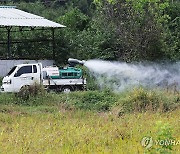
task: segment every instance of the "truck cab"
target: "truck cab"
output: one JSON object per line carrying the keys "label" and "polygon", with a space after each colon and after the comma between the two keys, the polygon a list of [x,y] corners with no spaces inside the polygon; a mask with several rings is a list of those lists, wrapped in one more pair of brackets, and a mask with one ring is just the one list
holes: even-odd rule
{"label": "truck cab", "polygon": [[42,79],[42,65],[41,63],[37,63],[35,64],[20,64],[13,67],[9,72],[3,79],[2,81],[1,92],[19,92],[24,86],[28,86],[34,84],[36,81],[36,83],[40,83]]}

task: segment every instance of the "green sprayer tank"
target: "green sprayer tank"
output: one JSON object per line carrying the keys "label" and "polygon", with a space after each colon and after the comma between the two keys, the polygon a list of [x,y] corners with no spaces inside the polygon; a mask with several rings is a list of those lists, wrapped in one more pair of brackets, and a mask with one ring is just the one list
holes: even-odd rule
{"label": "green sprayer tank", "polygon": [[51,76],[52,79],[78,79],[82,78],[82,69],[73,67],[69,67],[65,68],[60,68],[59,71],[59,76]]}

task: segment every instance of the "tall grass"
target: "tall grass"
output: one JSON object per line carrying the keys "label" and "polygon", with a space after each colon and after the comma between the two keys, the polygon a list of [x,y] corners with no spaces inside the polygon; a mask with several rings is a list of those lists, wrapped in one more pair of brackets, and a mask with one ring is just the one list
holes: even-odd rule
{"label": "tall grass", "polygon": [[[153,153],[158,153],[158,149],[163,147],[154,145],[151,149],[147,149],[141,145],[142,138],[148,135],[157,140],[157,132],[160,131],[155,126],[158,120],[160,120],[164,123],[169,123],[174,128],[172,134],[175,139],[179,139],[179,125],[176,120],[180,117],[179,112],[174,111],[169,114],[162,113],[161,115],[157,113],[148,113],[150,112],[143,113],[127,114],[122,118],[118,118],[109,114],[97,113],[91,111],[77,110],[73,110],[64,112],[60,109],[59,111],[51,112],[41,111],[25,112],[25,109],[20,110],[14,108],[14,112],[6,112],[0,113],[0,153],[64,153],[110,153],[146,153],[144,152]],[[176,153],[180,149],[178,145],[172,147],[171,152]]]}
{"label": "tall grass", "polygon": [[[179,111],[179,94],[175,94],[154,90],[147,90],[140,88],[122,93],[113,93],[109,90],[101,91],[93,91],[75,92],[67,94],[45,93],[47,92],[37,93],[32,92],[27,99],[22,98],[21,95],[11,94],[0,94],[0,153],[83,153],[153,153],[168,152],[177,153],[180,148],[179,146],[171,146],[168,148],[158,145],[154,145],[148,149],[142,146],[141,141],[143,137],[149,136],[154,139],[172,137],[177,140],[180,139],[179,128],[180,128],[179,121],[180,112]],[[161,125],[156,127],[158,121],[161,121]],[[170,131],[172,127],[171,133],[165,133]]]}
{"label": "tall grass", "polygon": [[121,93],[114,93],[108,90],[102,91],[93,91],[75,92],[67,94],[59,93],[61,94],[53,93],[48,93],[44,91],[40,88],[34,90],[34,89],[30,88],[27,92],[27,88],[19,94],[0,94],[0,104],[16,104],[32,106],[46,105],[49,106],[61,106],[63,105],[71,108],[87,110],[102,111],[113,111],[115,110],[119,112],[119,114],[139,112],[144,112],[148,111],[157,112],[165,112],[174,110],[179,108],[180,104],[180,95],[178,94],[167,93],[166,91],[151,90],[147,90],[140,88],[125,92]]}
{"label": "tall grass", "polygon": [[180,96],[179,94],[167,93],[166,91],[152,90],[148,90],[141,88],[137,88],[133,90],[128,92],[124,92],[120,97],[118,101],[115,105],[115,106],[119,106],[122,110],[122,111],[127,113],[132,112],[137,112],[154,111],[165,112],[174,110],[180,107]]}

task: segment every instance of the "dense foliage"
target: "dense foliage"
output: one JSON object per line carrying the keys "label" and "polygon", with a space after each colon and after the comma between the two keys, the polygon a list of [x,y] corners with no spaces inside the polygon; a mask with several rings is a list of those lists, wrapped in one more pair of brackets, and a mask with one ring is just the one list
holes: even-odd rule
{"label": "dense foliage", "polygon": [[[10,0],[1,2],[2,4],[15,5],[20,9],[42,16],[67,26],[67,28],[64,28],[55,30],[56,42],[55,41],[56,49],[56,60],[58,63],[62,63],[66,61],[68,57],[72,57],[82,59],[87,59],[98,58],[110,60],[136,61],[145,60],[151,61],[166,60],[178,61],[180,58],[180,0],[119,0],[69,0],[65,1],[57,0],[51,1],[43,0],[39,1],[29,0]],[[17,43],[12,45],[11,51],[14,58],[19,58],[24,57],[32,59],[52,58],[52,44],[49,40],[51,37],[51,30],[35,30],[28,32],[20,32],[17,27],[17,32],[12,34],[12,40],[23,40],[24,43]],[[0,51],[1,57],[6,57],[7,50],[6,45],[0,44]],[[6,33],[0,28],[2,34],[0,37],[0,42],[6,39]],[[42,42],[38,41],[40,40],[45,40]]]}
{"label": "dense foliage", "polygon": [[140,88],[129,91],[118,93],[114,93],[109,90],[99,91],[94,91],[74,92],[67,94],[63,93],[59,94],[53,93],[48,93],[43,90],[40,86],[35,85],[28,89],[24,89],[16,94],[1,94],[0,101],[0,105],[6,105],[10,104],[28,106],[35,106],[44,105],[57,107],[62,106],[66,109],[71,110],[85,110],[103,112],[108,112],[106,111],[114,112],[117,116],[121,116],[128,113],[144,112],[148,111],[153,112],[158,112],[160,113],[165,112],[169,112],[174,110],[178,110],[180,106],[180,94],[175,93],[171,92],[155,90],[147,90]]}

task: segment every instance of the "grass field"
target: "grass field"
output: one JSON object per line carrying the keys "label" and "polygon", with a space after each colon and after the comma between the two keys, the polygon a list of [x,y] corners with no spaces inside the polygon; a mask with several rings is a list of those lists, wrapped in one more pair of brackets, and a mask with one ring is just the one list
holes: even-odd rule
{"label": "grass field", "polygon": [[[39,96],[35,98],[31,98],[27,101],[17,99],[14,94],[0,94],[0,153],[51,153],[123,153],[127,154],[132,153],[180,153],[180,143],[177,142],[180,140],[180,121],[179,96],[175,95],[166,95],[165,99],[169,98],[166,103],[166,110],[163,109],[162,105],[157,105],[156,100],[161,101],[165,101],[164,98],[159,98],[165,94],[154,95],[157,93],[147,92],[141,89],[124,94],[114,94],[107,92],[80,92],[72,93],[67,95],[63,94],[49,94],[46,96]],[[153,141],[153,144],[151,148],[143,147],[141,142],[144,137],[152,137]],[[167,145],[166,147],[163,143],[155,145],[157,142],[162,140],[174,140],[176,145]],[[128,106],[132,110],[126,110],[128,102],[131,102]],[[156,110],[153,104],[155,102],[158,107]],[[139,105],[146,103],[146,107]],[[172,104],[168,107],[167,103]],[[139,106],[136,108],[132,105]]]}

